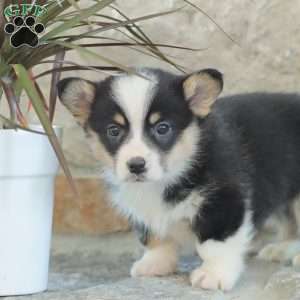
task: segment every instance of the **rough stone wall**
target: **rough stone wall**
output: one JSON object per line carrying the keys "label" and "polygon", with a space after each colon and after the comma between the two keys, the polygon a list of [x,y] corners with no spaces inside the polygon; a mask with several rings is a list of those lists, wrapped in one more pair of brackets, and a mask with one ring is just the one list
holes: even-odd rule
{"label": "rough stone wall", "polygon": [[[164,49],[165,53],[171,55],[173,59],[191,71],[208,67],[215,67],[224,73],[225,81],[224,94],[257,91],[286,91],[291,92],[298,91],[299,82],[300,28],[300,1],[296,0],[283,1],[279,0],[233,0],[221,1],[191,0],[218,22],[223,29],[233,37],[237,44],[231,41],[205,16],[188,5],[176,13],[140,23],[143,29],[155,42],[168,43],[172,44],[207,49],[202,51],[192,52]],[[64,141],[64,148],[75,174],[79,176],[94,176],[96,172],[94,163],[90,158],[89,152],[82,141],[83,135],[71,118],[63,108],[59,107],[57,122],[66,126]],[[152,13],[173,9],[184,6],[183,0],[129,0],[117,0],[118,6],[132,18]],[[168,65],[148,56],[143,55],[127,48],[117,49],[107,48],[98,53],[111,57],[124,64],[134,66],[149,66],[160,67],[176,71]],[[80,72],[80,76],[99,80],[105,76],[97,73]],[[73,60],[86,62],[75,54],[69,54],[68,59]],[[108,36],[121,37],[117,32],[110,32]],[[78,76],[78,72],[67,74]],[[88,60],[92,65],[95,61]]]}

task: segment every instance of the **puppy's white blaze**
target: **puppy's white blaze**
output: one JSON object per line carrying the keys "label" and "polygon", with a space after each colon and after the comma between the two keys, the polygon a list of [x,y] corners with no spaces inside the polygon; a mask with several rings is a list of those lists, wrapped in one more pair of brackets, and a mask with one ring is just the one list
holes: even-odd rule
{"label": "puppy's white blaze", "polygon": [[156,79],[153,74],[149,75],[145,73],[142,74],[146,76],[151,76],[148,80],[135,75],[127,76],[121,76],[115,79],[112,88],[114,99],[120,106],[123,110],[127,118],[130,125],[130,134],[128,139],[120,149],[117,155],[116,164],[116,174],[124,181],[129,174],[127,164],[128,160],[136,156],[139,156],[144,158],[146,162],[146,167],[148,171],[146,175],[148,179],[153,180],[160,179],[162,176],[162,170],[160,166],[158,153],[155,153],[146,143],[143,137],[143,131],[145,118],[154,95],[156,88]]}
{"label": "puppy's white blaze", "polygon": [[230,290],[236,282],[244,268],[244,257],[254,233],[250,212],[247,212],[244,218],[242,226],[238,229],[236,233],[229,237],[224,241],[220,241],[208,240],[201,244],[197,242],[196,247],[198,254],[203,260],[203,264],[191,273],[191,281],[193,286],[198,286],[204,288],[215,289],[220,288],[224,290]]}
{"label": "puppy's white blaze", "polygon": [[133,131],[133,136],[129,138],[129,139],[120,149],[117,154],[116,159],[117,163],[116,168],[116,172],[119,177],[124,180],[130,175],[128,170],[127,163],[131,158],[139,156],[145,158],[146,164],[147,174],[146,172],[147,179],[154,180],[159,180],[163,175],[163,171],[160,165],[160,158],[158,153],[149,147],[143,139],[140,131],[133,127],[132,133]]}
{"label": "puppy's white blaze", "polygon": [[156,87],[156,79],[152,73],[148,80],[142,77],[135,75],[129,75],[117,77],[113,82],[112,87],[113,98],[120,106],[124,111],[132,128],[138,129],[142,130],[145,117],[152,100],[155,93]]}

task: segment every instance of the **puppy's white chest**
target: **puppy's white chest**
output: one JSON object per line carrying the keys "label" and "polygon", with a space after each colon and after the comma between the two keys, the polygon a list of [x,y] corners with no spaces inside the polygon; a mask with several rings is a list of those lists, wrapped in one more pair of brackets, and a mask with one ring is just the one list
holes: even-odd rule
{"label": "puppy's white chest", "polygon": [[197,211],[197,204],[199,205],[200,198],[193,193],[186,199],[179,204],[175,205],[166,203],[163,198],[163,187],[155,184],[127,184],[121,186],[113,195],[113,202],[122,214],[133,219],[135,221],[143,223],[159,236],[163,237],[169,234],[172,234],[173,229],[177,227],[180,223],[180,227],[187,227],[188,231],[189,224]]}
{"label": "puppy's white chest", "polygon": [[143,223],[148,226],[154,229],[154,230],[159,227],[166,227],[166,223],[168,223],[169,215],[168,210],[162,198],[162,190],[157,186],[150,184],[128,184],[124,185],[121,185],[117,191],[113,193],[113,201],[122,214],[133,219],[135,221]]}

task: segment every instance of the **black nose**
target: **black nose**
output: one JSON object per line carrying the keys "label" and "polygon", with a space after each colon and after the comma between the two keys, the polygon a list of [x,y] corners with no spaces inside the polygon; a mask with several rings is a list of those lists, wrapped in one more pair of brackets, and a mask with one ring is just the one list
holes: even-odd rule
{"label": "black nose", "polygon": [[129,170],[131,173],[139,175],[139,174],[144,173],[146,169],[145,168],[146,163],[144,159],[145,158],[139,157],[133,157],[135,158],[131,158],[127,163]]}

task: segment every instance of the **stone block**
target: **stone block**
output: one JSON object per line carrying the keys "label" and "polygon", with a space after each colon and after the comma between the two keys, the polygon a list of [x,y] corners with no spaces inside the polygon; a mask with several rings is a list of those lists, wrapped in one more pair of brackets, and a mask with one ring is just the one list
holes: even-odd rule
{"label": "stone block", "polygon": [[127,222],[119,216],[109,204],[107,200],[108,195],[103,184],[100,179],[92,178],[76,178],[75,182],[79,192],[80,197],[76,200],[69,187],[67,180],[64,176],[58,176],[56,182],[56,184],[54,218],[54,231],[61,233],[101,234],[122,231],[127,231],[129,228]]}

